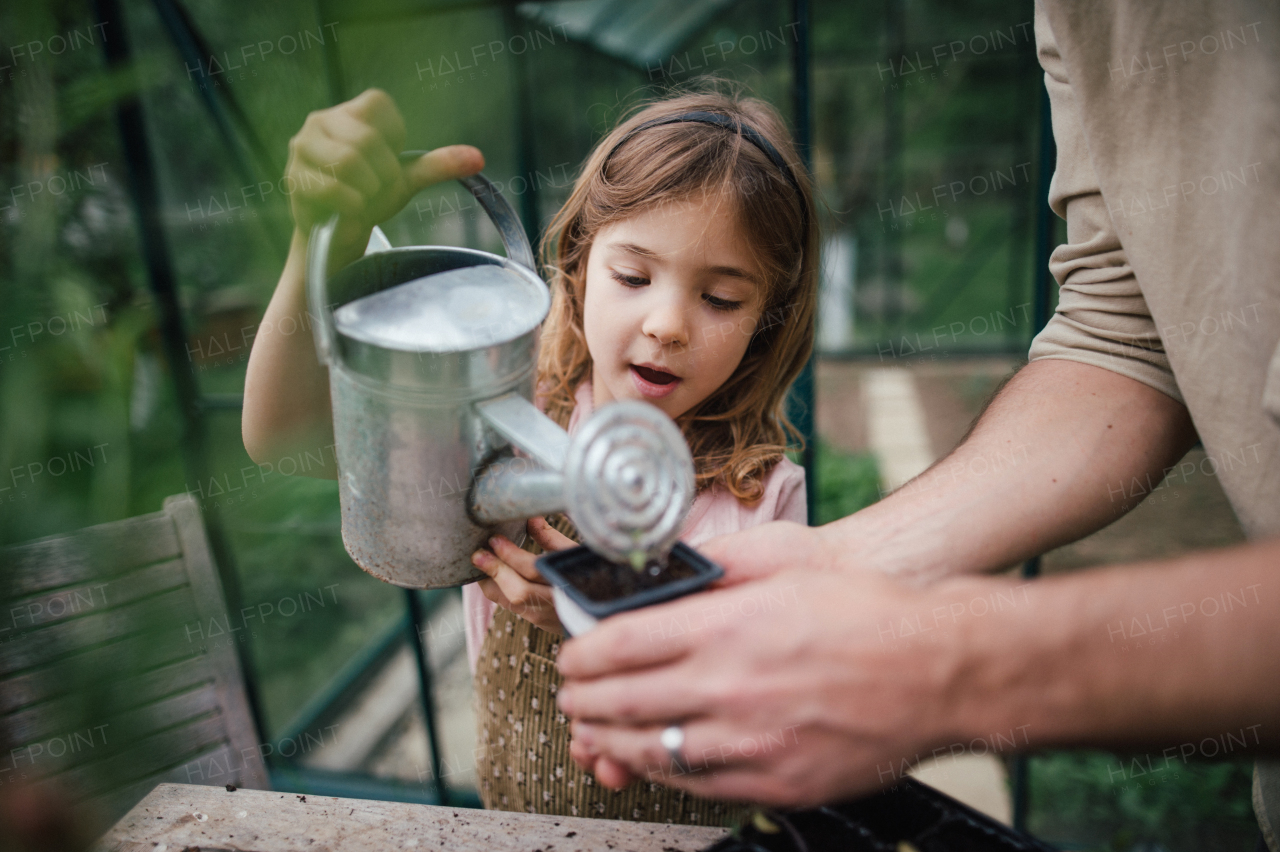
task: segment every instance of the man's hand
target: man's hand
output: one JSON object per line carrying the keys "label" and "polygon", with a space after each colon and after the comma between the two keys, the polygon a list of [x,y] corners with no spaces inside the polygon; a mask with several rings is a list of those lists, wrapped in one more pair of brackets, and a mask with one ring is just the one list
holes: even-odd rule
{"label": "man's hand", "polygon": [[699,546],[700,552],[724,568],[725,576],[720,582],[720,586],[729,586],[748,581],[767,578],[781,572],[799,569],[809,571],[839,570],[839,554],[817,528],[809,527],[789,521],[775,521],[732,534],[715,537]]}
{"label": "man's hand", "polygon": [[[472,563],[490,577],[479,582],[479,588],[489,600],[547,631],[563,634],[564,630],[555,611],[551,586],[542,578],[535,565],[536,556],[500,535],[490,539],[491,549],[482,549],[472,554]],[[527,531],[545,551],[555,551],[577,546],[574,542],[550,526],[544,518],[532,518],[527,523]]]}
{"label": "man's hand", "polygon": [[[935,599],[877,574],[790,572],[610,618],[590,633],[566,643],[557,665],[567,681],[557,696],[562,710],[573,718],[571,753],[605,785],[618,788],[637,778],[664,783],[707,796],[750,799],[788,806],[808,805],[889,785],[931,748],[948,744],[957,736],[946,728],[956,717],[947,704],[957,697],[959,633],[966,628],[963,619],[948,618],[958,592]],[[682,755],[692,772],[681,772],[659,742],[663,727],[681,723],[686,737]],[[931,629],[922,642],[891,639],[903,618]]]}
{"label": "man's hand", "polygon": [[[1068,747],[1115,748],[1186,757],[1185,746],[1239,738],[1235,756],[1280,752],[1280,658],[1272,652],[1280,600],[1273,587],[1280,538],[1164,562],[1049,577],[1021,584],[1002,578],[959,576],[919,588],[873,571],[789,572],[609,618],[590,633],[567,641],[556,662],[567,681],[557,694],[561,710],[573,718],[571,755],[603,784],[617,788],[639,777],[704,795],[799,807],[867,792],[894,783],[919,760],[933,756]],[[661,731],[672,724],[684,726],[683,767],[676,767],[660,742]]]}
{"label": "man's hand", "polygon": [[310,113],[300,131],[290,141],[286,178],[295,225],[305,236],[313,226],[337,211],[340,217],[334,248],[342,254],[362,250],[372,227],[396,214],[422,188],[445,180],[473,174],[483,168],[483,156],[472,146],[456,145],[436,149],[403,168],[398,157],[406,142],[405,123],[393,100],[381,90],[370,89],[353,99],[334,107]]}

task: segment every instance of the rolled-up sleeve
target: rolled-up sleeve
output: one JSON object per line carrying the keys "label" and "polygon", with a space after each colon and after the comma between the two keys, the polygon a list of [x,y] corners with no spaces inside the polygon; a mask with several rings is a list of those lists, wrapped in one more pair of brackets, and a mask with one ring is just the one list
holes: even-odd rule
{"label": "rolled-up sleeve", "polygon": [[1182,402],[1181,396],[1156,326],[1114,226],[1091,163],[1076,102],[1041,1],[1036,3],[1035,23],[1037,47],[1050,100],[1057,159],[1049,197],[1050,207],[1067,222],[1067,242],[1053,250],[1048,267],[1059,285],[1059,303],[1054,315],[1032,343],[1029,359],[1065,359],[1098,366],[1140,381]]}
{"label": "rolled-up sleeve", "polygon": [[1270,360],[1264,386],[1263,407],[1275,422],[1280,426],[1280,346],[1276,347]]}

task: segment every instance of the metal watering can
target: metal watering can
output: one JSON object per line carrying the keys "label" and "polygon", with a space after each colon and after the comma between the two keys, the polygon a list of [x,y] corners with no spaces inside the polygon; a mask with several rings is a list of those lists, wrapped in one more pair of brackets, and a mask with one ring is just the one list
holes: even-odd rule
{"label": "metal watering can", "polygon": [[[496,532],[522,542],[525,518],[566,511],[590,549],[615,562],[662,558],[673,545],[694,498],[693,460],[678,427],[655,407],[636,401],[617,402],[595,412],[573,438],[531,404],[538,328],[551,306],[548,288],[535,272],[533,251],[514,210],[481,173],[461,180],[497,227],[508,257],[472,249],[435,246],[393,247],[376,226],[364,256],[329,277],[326,265],[338,216],[313,228],[308,247],[306,286],[318,357],[329,369],[344,545],[356,564],[375,577],[405,588],[429,589],[461,585],[485,577],[469,560]],[[402,162],[424,152],[404,152]]]}

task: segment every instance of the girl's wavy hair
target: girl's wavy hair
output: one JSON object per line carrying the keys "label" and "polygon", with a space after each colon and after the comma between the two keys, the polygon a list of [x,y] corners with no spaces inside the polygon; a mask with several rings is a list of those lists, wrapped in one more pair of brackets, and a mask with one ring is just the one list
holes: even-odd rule
{"label": "girl's wavy hair", "polygon": [[[579,385],[590,376],[591,362],[582,325],[588,253],[602,227],[656,207],[709,195],[737,218],[764,284],[762,315],[756,326],[739,329],[752,336],[740,364],[728,380],[701,403],[677,419],[694,457],[699,492],[720,481],[738,499],[751,504],[762,496],[765,477],[784,456],[789,439],[802,440],[783,408],[787,391],[812,353],[817,280],[818,237],[811,185],[780,115],[762,100],[714,91],[685,93],[644,104],[609,133],[590,154],[567,202],[553,219],[541,243],[542,259],[552,292],[552,304],[542,332],[537,368],[539,393],[549,417],[567,427]],[[789,166],[801,192],[758,147],[725,127],[687,122],[650,127],[617,146],[631,130],[646,121],[693,111],[715,112],[752,127],[775,147]]]}

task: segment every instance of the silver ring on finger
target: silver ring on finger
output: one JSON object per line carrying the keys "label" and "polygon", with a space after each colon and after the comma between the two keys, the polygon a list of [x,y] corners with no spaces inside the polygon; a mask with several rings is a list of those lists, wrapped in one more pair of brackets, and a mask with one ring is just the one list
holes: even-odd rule
{"label": "silver ring on finger", "polygon": [[674,769],[686,774],[690,770],[684,759],[683,750],[685,739],[685,734],[681,725],[672,725],[663,730],[660,737],[661,744],[671,760]]}

